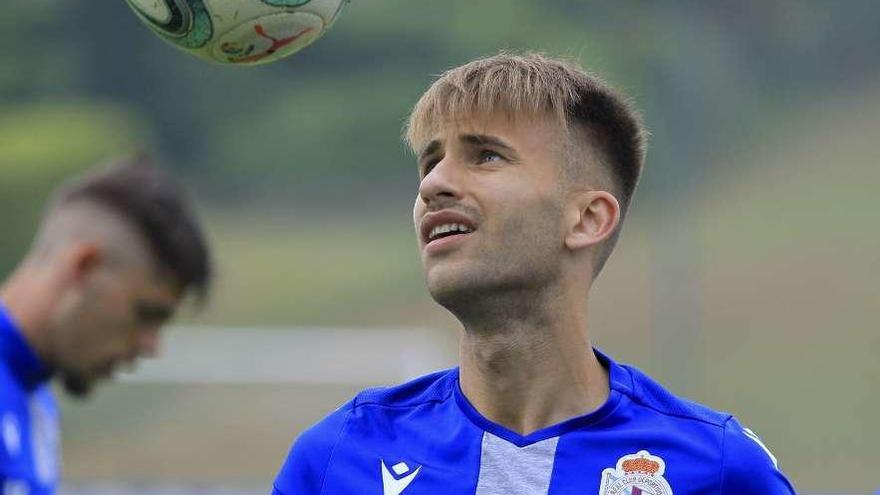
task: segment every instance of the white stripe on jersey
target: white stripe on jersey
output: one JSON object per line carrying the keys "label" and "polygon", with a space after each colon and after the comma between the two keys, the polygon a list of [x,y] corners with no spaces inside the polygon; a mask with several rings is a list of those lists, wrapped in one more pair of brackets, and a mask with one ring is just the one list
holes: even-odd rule
{"label": "white stripe on jersey", "polygon": [[475,495],[546,495],[549,489],[557,445],[559,437],[554,437],[522,447],[517,446],[488,432],[484,432],[482,441],[481,460],[478,483]]}
{"label": "white stripe on jersey", "polygon": [[778,469],[778,463],[777,459],[767,447],[760,439],[751,429],[743,427],[743,430],[747,437],[751,439],[759,445],[766,453],[772,461],[774,466]]}

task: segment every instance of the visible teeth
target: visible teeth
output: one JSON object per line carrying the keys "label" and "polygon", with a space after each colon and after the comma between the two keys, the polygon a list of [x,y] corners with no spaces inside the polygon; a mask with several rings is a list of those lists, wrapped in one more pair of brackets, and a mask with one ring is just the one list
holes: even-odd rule
{"label": "visible teeth", "polygon": [[429,234],[429,238],[432,239],[439,235],[444,234],[451,232],[462,232],[466,233],[472,231],[468,227],[462,224],[452,223],[454,224],[445,224],[439,225],[433,228]]}

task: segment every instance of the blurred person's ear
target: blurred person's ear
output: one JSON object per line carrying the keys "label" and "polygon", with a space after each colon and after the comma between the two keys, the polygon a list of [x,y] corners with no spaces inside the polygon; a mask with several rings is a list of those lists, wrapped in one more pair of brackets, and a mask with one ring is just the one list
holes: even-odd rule
{"label": "blurred person's ear", "polygon": [[69,279],[78,284],[86,281],[91,274],[101,265],[105,258],[105,248],[98,242],[88,241],[90,242],[81,242],[73,244],[67,254],[65,262]]}

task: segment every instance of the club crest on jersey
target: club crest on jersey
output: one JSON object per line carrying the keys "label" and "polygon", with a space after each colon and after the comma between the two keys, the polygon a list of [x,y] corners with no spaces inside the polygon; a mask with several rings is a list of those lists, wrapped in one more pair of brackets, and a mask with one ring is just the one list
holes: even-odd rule
{"label": "club crest on jersey", "polygon": [[652,456],[646,449],[634,454],[623,456],[617,461],[616,468],[607,468],[603,470],[599,495],[673,495],[672,489],[663,476],[665,472],[665,463],[659,456]]}

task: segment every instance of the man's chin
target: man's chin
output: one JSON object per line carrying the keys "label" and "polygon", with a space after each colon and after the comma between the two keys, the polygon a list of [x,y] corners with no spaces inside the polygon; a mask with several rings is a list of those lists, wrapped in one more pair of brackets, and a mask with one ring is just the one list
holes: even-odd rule
{"label": "man's chin", "polygon": [[92,378],[75,374],[65,374],[62,379],[63,388],[69,396],[79,399],[84,399],[90,396],[94,387],[95,380]]}
{"label": "man's chin", "polygon": [[453,312],[456,307],[464,305],[474,302],[475,295],[480,293],[484,287],[485,281],[478,278],[480,277],[470,277],[449,271],[445,273],[431,273],[427,281],[428,290],[435,302]]}

